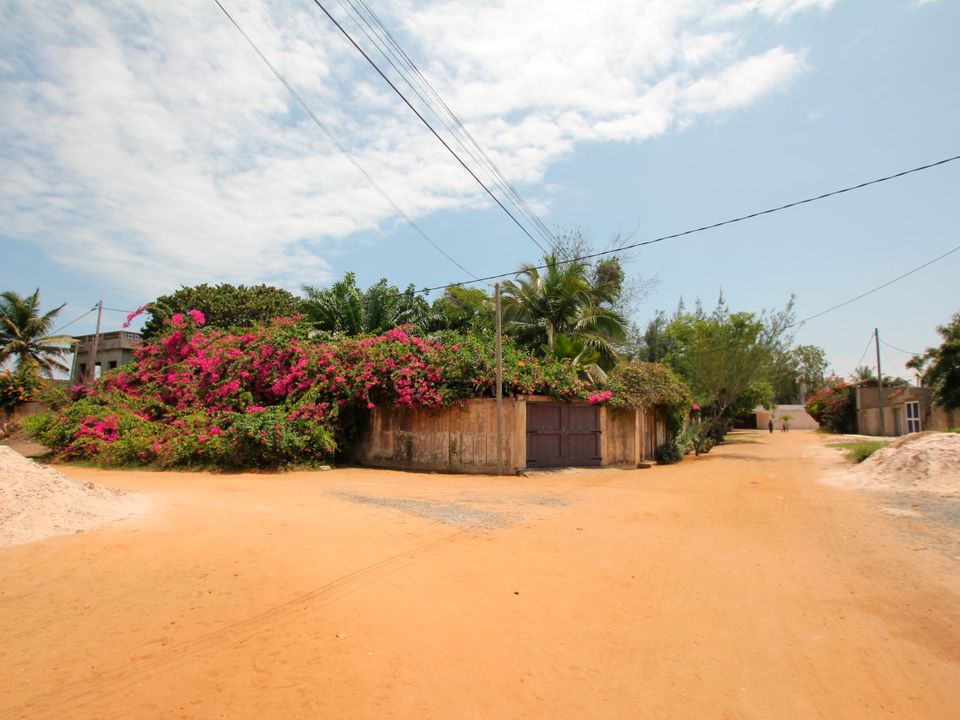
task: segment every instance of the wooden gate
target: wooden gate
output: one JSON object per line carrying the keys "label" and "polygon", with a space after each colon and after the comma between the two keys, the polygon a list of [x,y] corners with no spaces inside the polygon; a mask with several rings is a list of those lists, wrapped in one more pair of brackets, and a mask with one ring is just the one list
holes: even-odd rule
{"label": "wooden gate", "polygon": [[527,402],[526,407],[527,467],[597,466],[601,464],[599,407],[583,405]]}

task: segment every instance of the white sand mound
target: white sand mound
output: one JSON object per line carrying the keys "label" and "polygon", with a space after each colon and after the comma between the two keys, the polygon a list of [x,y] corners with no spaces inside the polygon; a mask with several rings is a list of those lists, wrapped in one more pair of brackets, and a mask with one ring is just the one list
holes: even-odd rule
{"label": "white sand mound", "polygon": [[849,473],[850,484],[865,489],[893,491],[913,491],[939,493],[960,493],[960,433],[924,432],[905,436],[892,442],[886,447],[876,452]]}
{"label": "white sand mound", "polygon": [[94,528],[108,522],[132,516],[144,508],[144,497],[71,479],[51,468],[40,465],[5,446],[0,446],[0,547],[32,542],[56,535],[74,533]]}

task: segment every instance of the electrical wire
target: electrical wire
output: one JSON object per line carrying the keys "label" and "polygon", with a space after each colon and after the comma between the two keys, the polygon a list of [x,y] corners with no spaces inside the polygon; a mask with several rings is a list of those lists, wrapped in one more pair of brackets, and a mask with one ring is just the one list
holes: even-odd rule
{"label": "electrical wire", "polygon": [[[440,135],[399,89],[388,77],[342,25],[327,9],[319,0],[312,0],[317,5],[344,36],[374,69],[446,149],[510,218],[517,226],[542,252],[547,253],[546,249],[506,207],[501,201]],[[214,0],[219,5],[219,0]]]}
{"label": "electrical wire", "polygon": [[104,307],[103,310],[128,314],[136,311],[120,309]]}
{"label": "electrical wire", "polygon": [[98,309],[96,305],[95,306],[81,315],[62,326],[56,330],[50,333],[50,336],[55,336],[62,331],[85,317],[93,312]]}
{"label": "electrical wire", "polygon": [[398,42],[376,13],[365,0],[337,0],[341,7],[355,18],[355,24],[423,103],[471,158],[486,170],[493,182],[513,206],[530,221],[541,237],[552,248],[557,240],[550,231],[492,159],[484,150]]}
{"label": "electrical wire", "polygon": [[884,345],[893,350],[900,352],[904,354],[913,356],[922,355],[922,353],[916,352],[912,352],[904,350],[889,343],[881,339],[880,342]]}
{"label": "electrical wire", "polygon": [[[765,210],[676,233],[641,242],[623,245],[618,248],[596,252],[558,261],[559,265],[582,261],[634,249],[744,221],[863,188],[949,163],[960,159],[960,154],[932,163],[917,167],[879,178]],[[473,283],[500,279],[517,275],[517,270],[478,278],[473,281],[446,284],[422,289],[420,292],[425,293]],[[935,262],[960,249],[959,245],[947,253],[887,283],[892,283]],[[529,267],[536,270],[548,269],[547,264]],[[819,314],[796,323],[796,325],[819,316]],[[885,285],[869,291],[865,295],[887,286]],[[847,302],[851,302],[863,296],[859,296]],[[839,306],[824,311],[829,312]]]}
{"label": "electrical wire", "polygon": [[860,358],[854,367],[854,370],[861,367],[864,360],[870,348],[874,343],[875,338],[874,333],[871,333],[867,344]]}
{"label": "electrical wire", "polygon": [[960,246],[957,246],[947,252],[884,283],[856,296],[820,312],[793,323],[790,327],[803,324],[811,320],[822,316],[872,294],[893,284],[935,263],[960,250]]}
{"label": "electrical wire", "polygon": [[263,62],[293,96],[304,111],[322,131],[330,142],[343,154],[368,182],[394,209],[426,241],[436,250],[457,267],[477,280],[477,276],[466,268],[429,237],[420,227],[392,198],[373,178],[359,162],[336,137],[333,133],[316,115],[286,79],[266,57],[259,48],[227,10],[219,0],[213,0],[257,54]]}

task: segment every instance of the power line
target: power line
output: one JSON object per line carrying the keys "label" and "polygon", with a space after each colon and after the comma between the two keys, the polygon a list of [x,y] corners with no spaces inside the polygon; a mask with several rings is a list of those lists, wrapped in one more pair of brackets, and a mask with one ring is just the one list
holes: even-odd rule
{"label": "power line", "polygon": [[[360,21],[356,23],[361,31],[374,45],[381,54],[470,157],[486,169],[495,184],[516,209],[526,217],[550,247],[556,243],[556,239],[537,214],[533,210],[443,99],[365,0],[337,0],[341,7]],[[378,38],[371,37],[370,32],[374,33]],[[420,89],[429,96],[424,97]]]}
{"label": "power line", "polygon": [[875,334],[871,333],[867,344],[860,358],[854,367],[854,370],[861,367],[863,361],[874,342],[874,335]]}
{"label": "power line", "polygon": [[893,350],[912,356],[920,355],[923,353],[913,352],[907,351],[892,345],[884,340],[879,341],[884,345]]}
{"label": "power line", "polygon": [[118,312],[126,314],[128,314],[136,311],[120,309],[104,307],[103,310]]}
{"label": "power line", "polygon": [[85,317],[93,312],[97,310],[97,306],[95,306],[73,320],[67,323],[56,330],[50,333],[50,336],[55,336],[62,331]]}
{"label": "power line", "polygon": [[347,149],[336,137],[330,129],[322,122],[285,78],[267,58],[221,3],[220,0],[213,0],[249,44],[268,68],[294,97],[304,111],[317,125],[329,140],[351,163],[363,176],[367,181],[394,209],[401,216],[435,249],[460,269],[475,279],[476,275],[468,270],[433,241],[373,178]]}
{"label": "power line", "polygon": [[[319,0],[312,0],[314,2],[391,88],[403,101],[445,148],[475,180],[520,229],[542,252],[547,253],[546,249],[516,218],[467,164],[460,157],[441,136],[388,77],[339,22],[333,16]],[[220,0],[213,0],[219,4]]]}
{"label": "power line", "polygon": [[[557,264],[568,264],[642,247],[744,221],[791,208],[894,179],[942,165],[960,159],[960,154],[936,162],[906,170],[895,174],[879,178],[765,210],[711,224],[641,242],[624,245],[618,248],[593,253],[562,260],[558,260]],[[428,292],[453,287],[509,277],[518,274],[515,271],[477,278],[473,281],[447,284],[425,288],[420,292]],[[960,249],[959,245],[944,255],[937,258],[890,282],[894,282]],[[548,265],[529,266],[536,270],[548,269]],[[820,315],[816,315],[799,322],[803,323]],[[864,294],[876,291],[886,286],[882,286]],[[825,313],[836,308],[829,308]]]}
{"label": "power line", "polygon": [[957,246],[945,253],[911,270],[880,285],[825,310],[796,322],[789,327],[800,325],[845,306],[885,288],[954,253],[960,250],[960,246]]}

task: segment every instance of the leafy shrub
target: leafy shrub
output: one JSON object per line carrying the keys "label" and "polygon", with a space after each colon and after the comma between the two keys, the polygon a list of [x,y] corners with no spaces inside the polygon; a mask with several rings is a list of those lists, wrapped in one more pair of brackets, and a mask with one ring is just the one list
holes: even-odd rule
{"label": "leafy shrub", "polygon": [[670,438],[664,445],[657,449],[655,456],[656,461],[661,464],[673,464],[678,462],[683,458],[686,453],[682,451],[675,438]]}
{"label": "leafy shrub", "polygon": [[[110,372],[91,385],[72,388],[73,402],[31,420],[30,430],[64,459],[90,461],[109,466],[144,464],[166,467],[268,467],[326,461],[355,437],[369,411],[380,405],[414,408],[439,408],[465,398],[495,394],[495,362],[492,338],[449,336],[433,339],[417,338],[401,327],[379,336],[313,339],[310,328],[291,318],[241,332],[204,327],[204,314],[194,310],[171,315],[165,335],[137,350],[135,364]],[[504,384],[507,394],[545,394],[564,399],[584,398],[593,390],[577,378],[576,370],[563,363],[529,357],[507,341],[504,345]]]}
{"label": "leafy shrub", "polygon": [[854,388],[841,380],[820,390],[810,399],[805,407],[806,411],[820,424],[821,428],[831,432],[842,433],[852,432],[855,428],[856,418]]}

